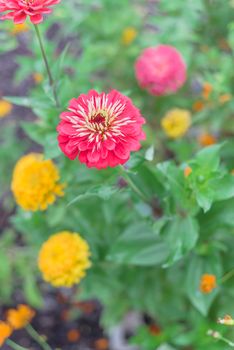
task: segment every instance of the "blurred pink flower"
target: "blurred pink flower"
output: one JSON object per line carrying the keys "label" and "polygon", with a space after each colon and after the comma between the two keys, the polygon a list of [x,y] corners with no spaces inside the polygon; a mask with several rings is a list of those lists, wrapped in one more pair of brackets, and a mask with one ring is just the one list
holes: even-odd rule
{"label": "blurred pink flower", "polygon": [[157,96],[173,93],[177,91],[185,83],[186,77],[186,65],[181,55],[174,47],[167,45],[160,45],[156,47],[151,47],[144,50],[137,60],[135,66],[136,77],[141,87],[149,91],[153,95],[159,95]]}
{"label": "blurred pink flower", "polygon": [[83,94],[78,97],[71,100],[67,112],[63,112],[60,117],[61,121],[57,128],[59,145],[64,154],[73,161],[77,156],[80,161],[90,167],[95,167],[99,169],[116,166],[127,162],[130,156],[130,152],[139,150],[141,146],[139,141],[145,138],[142,127],[146,120],[141,115],[139,110],[133,105],[131,100],[114,89],[109,93],[98,93],[92,89],[87,95]]}
{"label": "blurred pink flower", "polygon": [[52,12],[52,11],[49,7],[53,5],[57,4],[62,0],[0,0],[0,12],[4,12],[9,11],[5,16],[0,17],[1,20],[9,19],[14,21],[14,23],[19,24],[24,23],[28,15],[32,23],[37,24],[43,21],[43,14],[48,14]]}

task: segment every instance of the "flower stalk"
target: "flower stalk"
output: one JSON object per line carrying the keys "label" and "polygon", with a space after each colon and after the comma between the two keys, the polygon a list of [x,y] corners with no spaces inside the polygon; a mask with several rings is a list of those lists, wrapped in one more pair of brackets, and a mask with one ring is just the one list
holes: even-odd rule
{"label": "flower stalk", "polygon": [[234,349],[234,343],[228,339],[224,337],[218,332],[213,330],[209,330],[207,333],[207,335],[208,335],[214,338],[215,339],[222,341],[227,344],[231,347],[233,347]]}
{"label": "flower stalk", "polygon": [[38,25],[34,24],[34,26],[38,40],[42,55],[46,69],[48,75],[49,81],[53,94],[56,106],[57,107],[59,107],[59,104],[56,89],[55,83],[52,75],[51,71],[46,54],[43,43],[41,35],[39,29]]}
{"label": "flower stalk", "polygon": [[[52,350],[52,349],[46,341],[44,337],[39,334],[29,323],[25,328],[28,333],[31,337],[33,339],[41,346],[43,350]],[[18,350],[20,350],[19,348]]]}
{"label": "flower stalk", "polygon": [[15,350],[29,350],[26,348],[21,346],[9,339],[7,341],[6,339],[6,344],[10,347]]}
{"label": "flower stalk", "polygon": [[150,204],[149,201],[142,191],[141,191],[133,181],[129,175],[124,167],[125,166],[120,165],[120,170],[121,168],[122,175],[128,184],[137,195],[142,201],[148,203],[146,204]]}

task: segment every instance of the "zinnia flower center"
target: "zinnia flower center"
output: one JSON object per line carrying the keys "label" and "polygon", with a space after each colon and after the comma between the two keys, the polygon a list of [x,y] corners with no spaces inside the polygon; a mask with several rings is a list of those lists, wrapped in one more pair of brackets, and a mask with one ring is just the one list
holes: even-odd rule
{"label": "zinnia flower center", "polygon": [[25,4],[26,5],[29,10],[33,4],[34,4],[35,0],[23,0],[23,4],[24,2]]}
{"label": "zinnia flower center", "polygon": [[101,139],[103,139],[105,134],[112,128],[113,128],[113,122],[115,119],[115,115],[111,115],[110,112],[104,109],[99,110],[95,111],[88,116],[87,124],[87,128],[91,131],[96,135],[98,134]]}
{"label": "zinnia flower center", "polygon": [[105,117],[100,113],[97,114],[97,115],[92,118],[91,123],[103,124],[105,121]]}

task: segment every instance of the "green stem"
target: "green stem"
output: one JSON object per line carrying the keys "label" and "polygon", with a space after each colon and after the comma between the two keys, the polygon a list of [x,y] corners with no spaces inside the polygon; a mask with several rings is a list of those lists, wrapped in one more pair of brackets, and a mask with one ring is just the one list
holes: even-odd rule
{"label": "green stem", "polygon": [[52,89],[52,90],[54,97],[55,102],[57,107],[59,107],[59,104],[56,89],[52,74],[50,68],[47,58],[46,54],[42,40],[38,25],[36,25],[34,24],[35,29],[38,40],[40,47],[42,55],[44,61],[48,76],[49,80],[49,83]]}
{"label": "green stem", "polygon": [[234,269],[232,269],[232,270],[225,274],[221,279],[221,283],[227,282],[226,281],[234,276]]}
{"label": "green stem", "polygon": [[12,349],[17,350],[29,350],[21,346],[9,339],[7,339],[6,342],[6,344],[12,348]]}
{"label": "green stem", "polygon": [[37,333],[37,332],[30,324],[25,327],[25,328],[28,333],[32,338],[33,339],[45,350],[52,350],[52,349],[49,345],[41,335]]}
{"label": "green stem", "polygon": [[222,336],[223,335],[219,333],[219,332],[211,330],[210,329],[207,333],[207,335],[212,336],[214,339],[222,341],[229,345],[230,347],[234,347],[234,343],[228,339]]}
{"label": "green stem", "polygon": [[121,164],[120,166],[122,173],[123,176],[129,185],[132,189],[138,196],[140,199],[148,204],[150,204],[149,200],[147,198],[142,192],[136,185],[128,174],[124,167]]}
{"label": "green stem", "polygon": [[231,347],[234,347],[234,343],[228,339],[222,336],[221,335],[219,339],[227,344]]}

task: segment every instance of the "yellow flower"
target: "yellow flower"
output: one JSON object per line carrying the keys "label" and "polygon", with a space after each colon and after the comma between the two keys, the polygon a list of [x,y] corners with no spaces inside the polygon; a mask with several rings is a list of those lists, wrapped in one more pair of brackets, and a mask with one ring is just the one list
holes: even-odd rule
{"label": "yellow flower", "polygon": [[129,46],[135,39],[137,35],[137,32],[135,28],[133,27],[127,27],[127,29],[126,27],[122,33],[122,37],[121,40],[124,45]]}
{"label": "yellow flower", "polygon": [[224,104],[228,102],[232,99],[232,95],[227,93],[228,94],[224,94],[219,97],[219,102],[222,104]]}
{"label": "yellow flower", "polygon": [[2,321],[0,321],[0,347],[4,344],[5,340],[12,334],[12,329],[10,325]]}
{"label": "yellow flower", "polygon": [[21,33],[29,31],[30,27],[29,28],[28,24],[24,23],[20,24],[14,24],[14,26],[10,31],[11,34],[13,35],[17,35]]}
{"label": "yellow flower", "polygon": [[38,265],[45,281],[50,283],[56,287],[70,287],[80,282],[80,281],[85,275],[87,270],[91,265],[89,258],[90,256],[90,251],[87,243],[79,234],[67,231],[63,231],[53,235],[43,244],[39,253],[38,261]]}
{"label": "yellow flower", "polygon": [[204,147],[209,146],[215,144],[217,140],[216,139],[212,134],[206,133],[202,133],[204,134],[199,135],[198,140],[199,144]]}
{"label": "yellow flower", "polygon": [[191,113],[187,110],[175,108],[175,109],[170,110],[162,120],[161,123],[162,127],[167,135],[168,136],[175,139],[183,136],[187,131],[191,124]]}
{"label": "yellow flower", "polygon": [[14,169],[11,187],[13,193],[16,201],[24,210],[36,211],[37,210],[43,210],[47,209],[48,205],[54,203],[56,199],[56,196],[62,196],[64,195],[63,191],[64,185],[59,183],[60,178],[58,169],[52,160],[44,160],[42,154],[32,153],[21,158],[17,163]]}
{"label": "yellow flower", "polygon": [[211,293],[216,287],[216,276],[212,274],[203,274],[200,281],[200,291],[205,294]]}
{"label": "yellow flower", "polygon": [[205,100],[208,100],[213,90],[213,88],[211,84],[207,82],[205,82],[203,86],[203,88],[202,95]]}
{"label": "yellow flower", "polygon": [[0,100],[0,118],[3,118],[7,116],[12,110],[12,104],[9,102],[4,100]]}
{"label": "yellow flower", "polygon": [[38,84],[40,84],[43,80],[43,75],[40,73],[37,72],[33,74],[33,78],[35,83]]}
{"label": "yellow flower", "polygon": [[18,304],[17,309],[9,309],[7,313],[7,321],[13,329],[17,330],[23,328],[29,324],[34,316],[35,316],[35,311],[30,308],[29,306],[25,305],[19,305]]}
{"label": "yellow flower", "polygon": [[192,168],[188,166],[184,169],[184,176],[187,177],[192,173]]}

